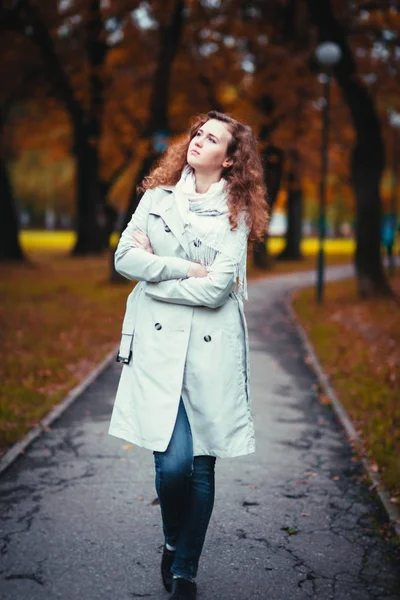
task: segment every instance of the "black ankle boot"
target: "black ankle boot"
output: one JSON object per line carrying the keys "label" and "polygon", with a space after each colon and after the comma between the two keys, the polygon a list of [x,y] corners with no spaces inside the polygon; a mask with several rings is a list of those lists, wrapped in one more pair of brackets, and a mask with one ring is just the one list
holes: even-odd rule
{"label": "black ankle boot", "polygon": [[197,588],[196,583],[186,579],[180,578],[174,578],[173,580],[172,589],[173,593],[169,600],[195,600],[196,598]]}
{"label": "black ankle boot", "polygon": [[161,564],[161,573],[163,584],[167,592],[172,593],[172,585],[173,575],[171,569],[174,559],[175,555],[175,551],[169,551],[164,545]]}

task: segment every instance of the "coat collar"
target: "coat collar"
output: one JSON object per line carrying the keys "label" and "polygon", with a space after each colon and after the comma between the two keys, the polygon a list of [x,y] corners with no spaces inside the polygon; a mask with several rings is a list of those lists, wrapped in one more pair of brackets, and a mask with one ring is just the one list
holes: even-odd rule
{"label": "coat collar", "polygon": [[158,205],[158,210],[164,221],[185,251],[188,256],[190,255],[189,246],[187,239],[185,227],[180,215],[175,199],[174,194],[175,186],[160,186],[164,193]]}

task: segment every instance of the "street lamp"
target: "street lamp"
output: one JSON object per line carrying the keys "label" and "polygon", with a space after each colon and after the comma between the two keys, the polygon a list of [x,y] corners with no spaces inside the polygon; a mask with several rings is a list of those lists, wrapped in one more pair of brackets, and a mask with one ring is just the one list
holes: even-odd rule
{"label": "street lamp", "polygon": [[341,60],[342,52],[338,44],[329,41],[319,44],[315,51],[315,56],[317,61],[324,69],[321,79],[324,85],[324,100],[322,116],[322,122],[321,167],[320,196],[319,203],[319,243],[317,269],[317,303],[322,303],[323,297],[324,275],[325,251],[326,221],[326,195],[327,181],[328,159],[330,104],[331,69]]}
{"label": "street lamp", "polygon": [[397,185],[400,154],[400,146],[398,133],[400,129],[400,114],[395,111],[391,111],[389,115],[389,121],[393,131],[393,150],[392,157],[393,161],[392,166],[392,183],[390,209],[390,240],[388,240],[387,248],[389,263],[389,273],[394,276],[395,270],[394,249],[395,245],[397,226]]}

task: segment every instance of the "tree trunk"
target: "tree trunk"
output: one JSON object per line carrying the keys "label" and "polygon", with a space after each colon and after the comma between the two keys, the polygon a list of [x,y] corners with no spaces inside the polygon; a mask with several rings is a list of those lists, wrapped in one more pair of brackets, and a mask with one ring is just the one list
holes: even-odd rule
{"label": "tree trunk", "polygon": [[142,183],[143,179],[149,174],[155,163],[160,156],[160,153],[152,152],[146,156],[145,156],[138,171],[137,176],[131,190],[130,200],[125,216],[122,229],[125,229],[136,209],[142,196],[142,194],[137,190],[138,186]]}
{"label": "tree trunk", "polygon": [[25,258],[19,242],[19,224],[18,217],[13,196],[12,189],[6,165],[2,157],[0,155],[0,261],[23,261]]}
{"label": "tree trunk", "polygon": [[287,228],[285,236],[285,247],[281,253],[277,256],[277,260],[301,260],[303,257],[301,251],[302,229],[302,220],[303,194],[301,186],[300,171],[300,158],[297,150],[294,149],[289,152],[290,168],[288,175],[287,221]]}
{"label": "tree trunk", "polygon": [[[174,10],[169,23],[160,27],[159,49],[156,68],[153,76],[152,89],[148,119],[143,135],[150,138],[157,132],[168,134],[169,128],[169,120],[168,116],[170,81],[173,64],[179,47],[183,28],[185,0],[176,0]],[[140,196],[137,192],[137,188],[144,178],[150,171],[159,154],[151,148],[148,155],[144,158],[133,186],[129,202],[123,223],[122,230],[127,226],[140,201]],[[120,281],[121,277],[115,270],[113,257],[115,251],[111,251],[110,276],[111,281]]]}
{"label": "tree trunk", "polygon": [[[178,50],[182,33],[183,24],[185,0],[176,0],[174,10],[169,23],[160,27],[159,49],[156,68],[153,77],[149,113],[143,136],[150,138],[157,132],[168,134],[169,128],[168,108],[169,104],[170,81],[173,63]],[[151,147],[152,142],[150,140],[150,149],[148,154],[143,160],[138,172],[136,180],[133,186],[122,229],[126,227],[137,207],[140,197],[137,193],[137,187],[149,172],[160,154]]]}
{"label": "tree trunk", "polygon": [[2,143],[4,134],[4,128],[6,120],[6,114],[10,104],[3,103],[0,107],[0,261],[12,260],[15,261],[24,261],[25,257],[19,242],[19,221],[14,199],[12,187],[4,157],[4,148]]}
{"label": "tree trunk", "polygon": [[307,0],[311,16],[318,28],[320,41],[330,40],[336,42],[342,50],[342,58],[334,70],[334,74],[349,108],[356,134],[356,143],[353,151],[351,165],[352,177],[356,198],[356,243],[355,264],[360,297],[372,297],[378,295],[389,295],[393,293],[390,287],[382,265],[380,241],[381,216],[382,210],[380,194],[380,182],[385,163],[384,148],[379,120],[375,107],[366,87],[358,77],[352,52],[347,40],[344,28],[336,19],[333,13],[330,0]]}
{"label": "tree trunk", "polygon": [[73,150],[76,161],[76,192],[77,196],[76,225],[77,238],[73,251],[74,255],[98,254],[107,246],[105,242],[106,220],[104,206],[105,199],[102,195],[99,174],[99,145],[101,134],[101,121],[104,103],[102,72],[108,48],[105,39],[100,7],[100,0],[89,0],[85,45],[89,66],[89,106],[87,113],[77,96],[66,71],[56,51],[55,45],[47,25],[36,5],[26,0],[23,4],[23,18],[20,27],[21,33],[25,34],[29,30],[29,37],[38,47],[57,96],[64,106],[71,120],[73,130],[74,142]]}
{"label": "tree trunk", "polygon": [[379,184],[382,174],[382,167],[377,160],[371,160],[372,154],[366,143],[357,143],[352,155],[352,179],[356,194],[356,212],[355,235],[357,243],[355,257],[359,295],[366,298],[381,295],[391,295],[392,291],[386,279],[382,264],[381,251],[381,227],[382,209],[379,201]]}
{"label": "tree trunk", "polygon": [[101,185],[99,151],[102,132],[102,119],[104,104],[104,88],[102,73],[108,49],[105,42],[104,29],[100,5],[100,0],[90,0],[88,6],[85,45],[89,66],[89,107],[83,123],[80,118],[75,118],[77,112],[71,112],[76,143],[75,150],[75,155],[77,159],[77,239],[73,251],[73,255],[97,254],[109,246],[107,214],[105,208],[105,198],[102,193],[104,189]]}
{"label": "tree trunk", "polygon": [[353,121],[357,136],[356,144],[352,153],[351,168],[351,175],[356,197],[356,225],[355,232],[356,242],[355,265],[357,274],[359,295],[363,297],[372,297],[378,295],[392,295],[392,291],[385,274],[381,256],[381,229],[382,207],[380,192],[380,184],[385,163],[384,149],[379,120],[373,102],[364,86],[356,80],[344,80],[341,84],[344,95],[353,115]]}
{"label": "tree trunk", "polygon": [[278,260],[302,260],[303,256],[301,252],[302,228],[302,218],[303,194],[301,189],[292,189],[294,190],[289,190],[287,204],[287,217],[288,221],[287,230],[285,236],[285,247],[281,253],[277,257]]}
{"label": "tree trunk", "polygon": [[255,242],[253,246],[253,263],[255,267],[262,269],[267,269],[271,267],[271,259],[268,253],[267,248],[268,241],[268,236],[269,235],[265,234],[263,240]]}
{"label": "tree trunk", "polygon": [[74,128],[76,139],[74,150],[76,161],[76,186],[77,196],[76,229],[77,237],[73,252],[74,256],[81,256],[100,253],[105,247],[106,218],[104,208],[104,200],[101,196],[100,184],[98,170],[98,159],[97,148],[93,148],[88,141],[87,134],[82,125],[75,124]]}
{"label": "tree trunk", "polygon": [[[269,145],[261,152],[261,156],[264,169],[264,179],[267,187],[268,197],[268,203],[272,212],[280,188],[283,168],[283,153],[279,148]],[[255,243],[253,247],[253,262],[255,267],[262,269],[268,269],[271,265],[271,258],[268,251],[268,232],[264,237],[263,241]]]}
{"label": "tree trunk", "polygon": [[170,95],[170,81],[173,64],[180,45],[183,27],[185,0],[175,0],[174,9],[170,21],[165,24],[160,24],[159,36],[160,34],[156,69],[153,77],[151,97],[150,99],[149,116],[145,130],[145,135],[150,136],[157,132],[168,132],[169,118],[168,114]]}
{"label": "tree trunk", "polygon": [[[159,153],[151,153],[144,158],[140,167],[136,178],[132,187],[129,203],[122,225],[122,231],[124,230],[130,221],[140,201],[141,195],[137,190],[138,187],[145,177],[148,175],[159,156]],[[128,280],[117,273],[114,266],[114,259],[115,249],[111,248],[110,280],[116,282],[124,281],[127,282]]]}

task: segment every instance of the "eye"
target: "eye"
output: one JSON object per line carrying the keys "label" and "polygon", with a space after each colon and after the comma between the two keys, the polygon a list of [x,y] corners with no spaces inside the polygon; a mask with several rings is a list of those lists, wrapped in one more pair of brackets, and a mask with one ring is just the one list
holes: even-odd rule
{"label": "eye", "polygon": [[215,145],[216,143],[216,141],[213,137],[209,136],[209,140],[213,142]]}

